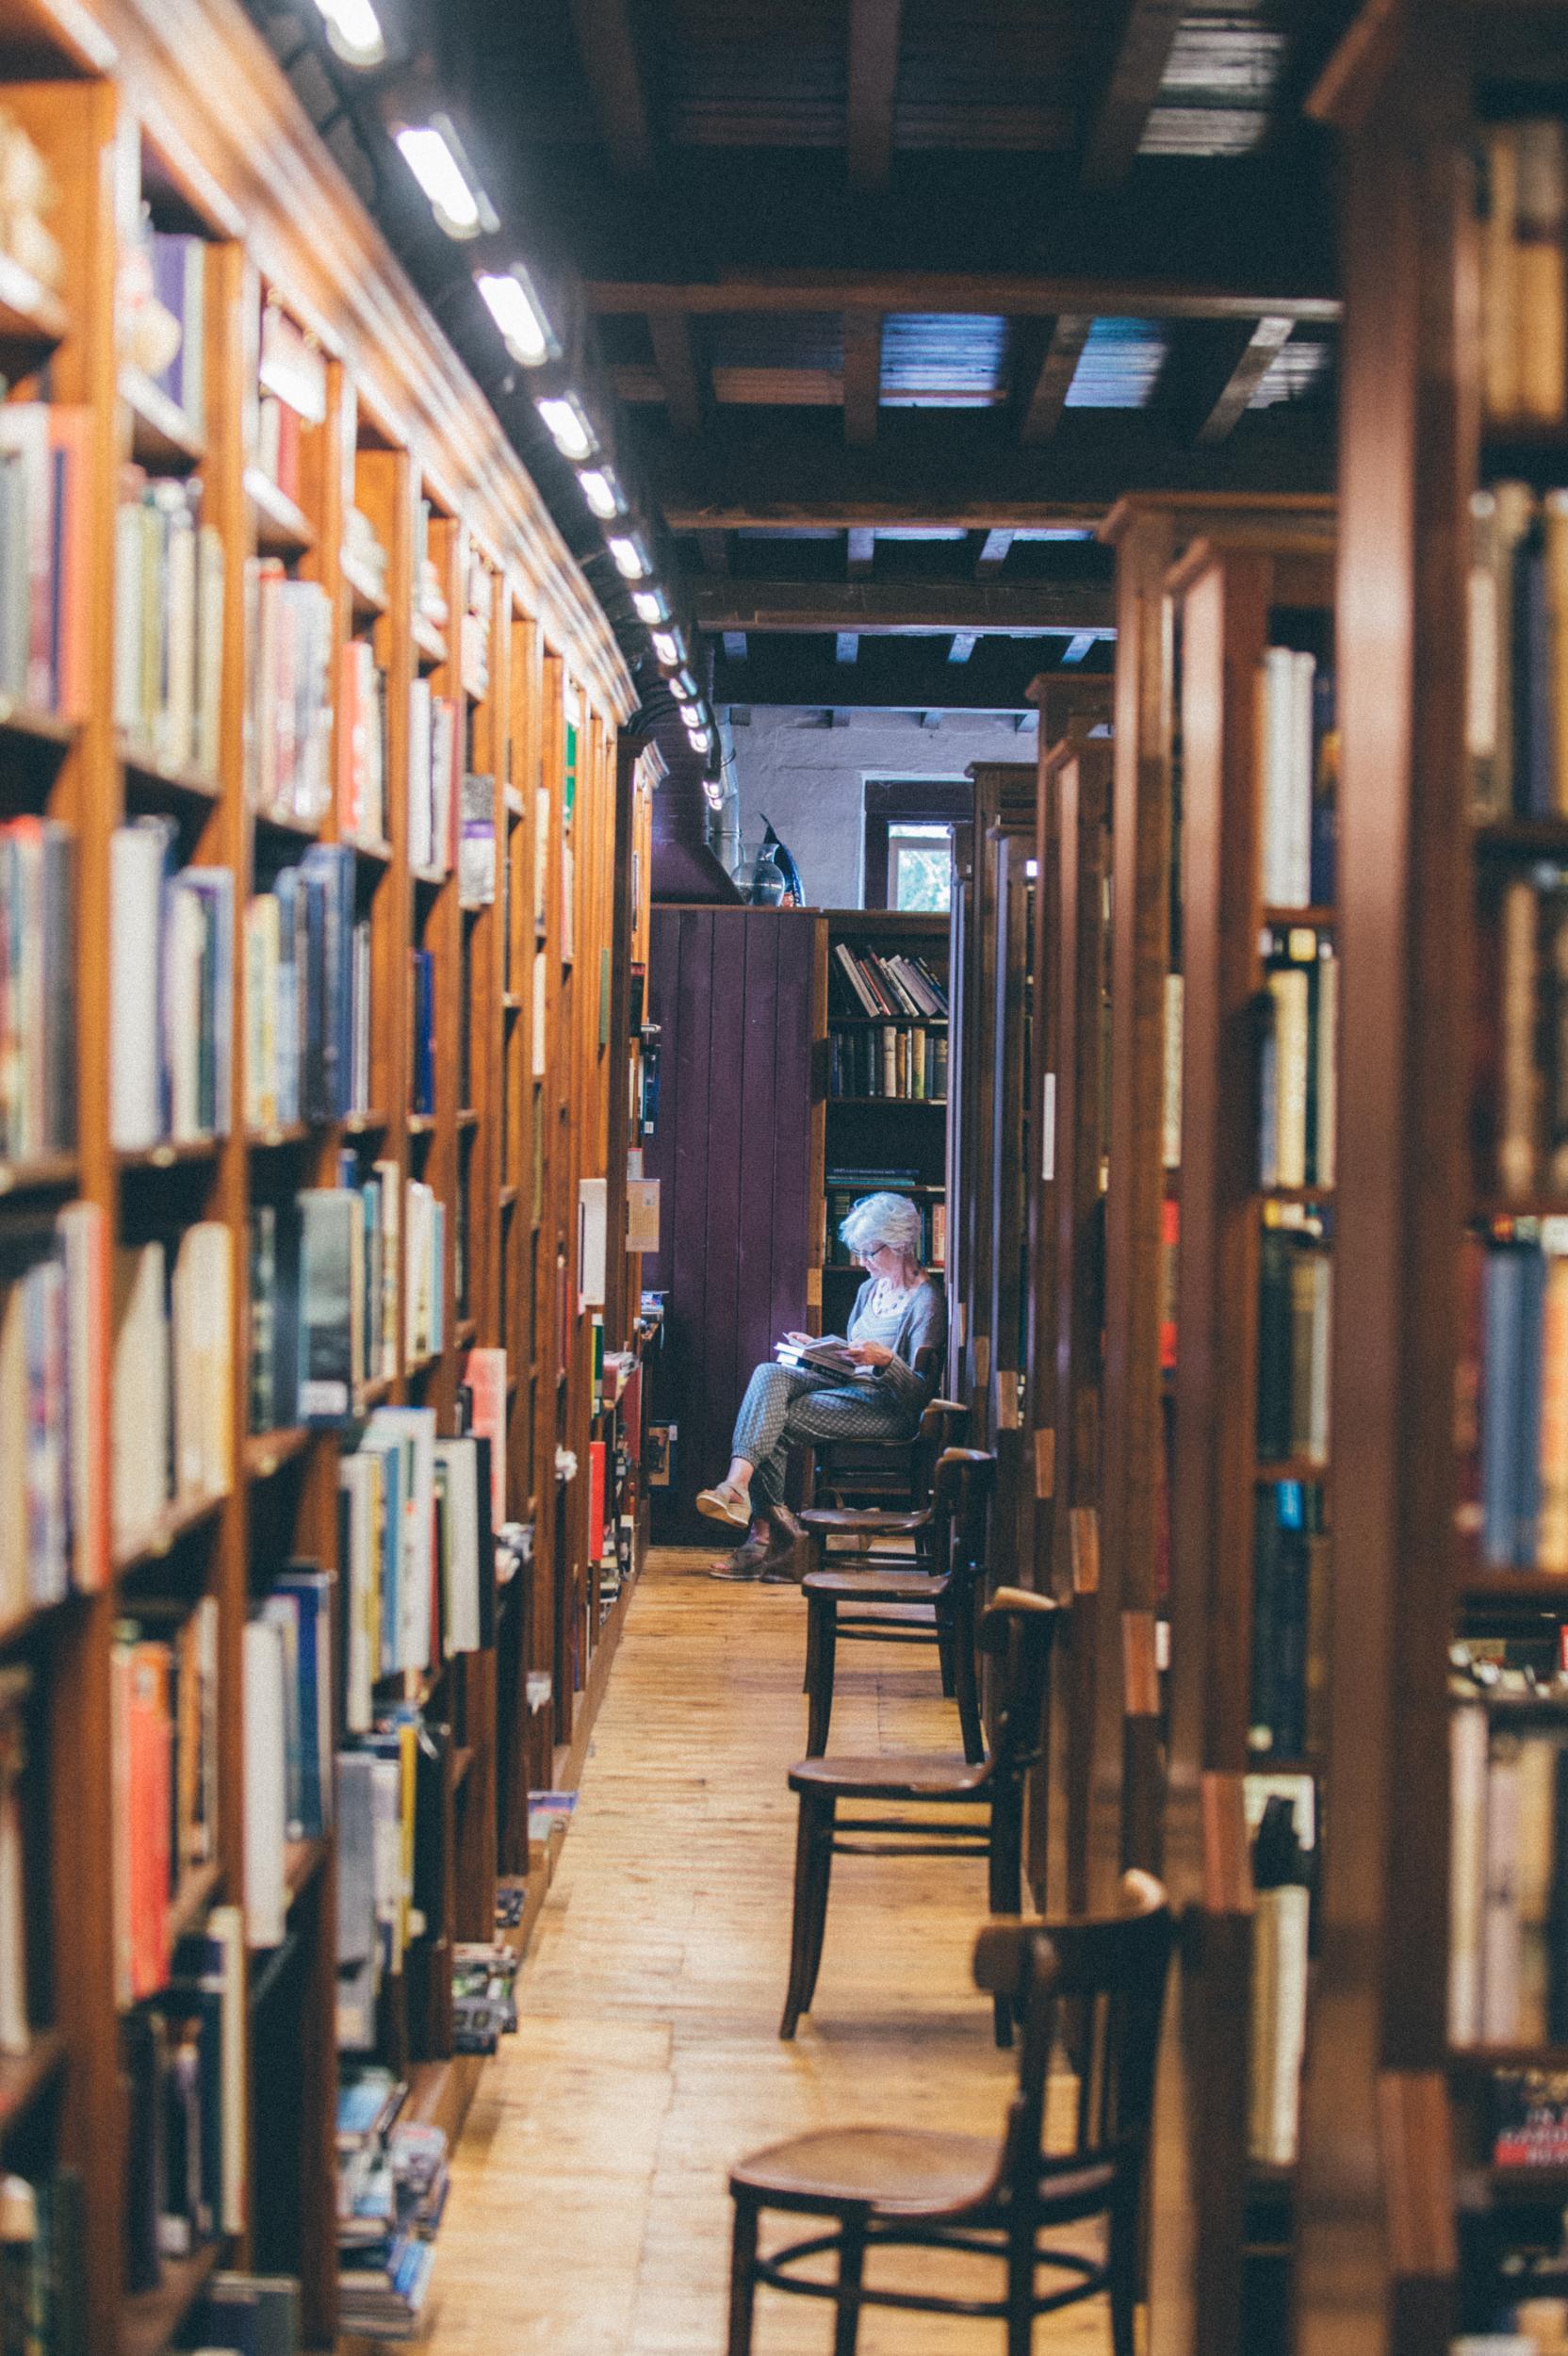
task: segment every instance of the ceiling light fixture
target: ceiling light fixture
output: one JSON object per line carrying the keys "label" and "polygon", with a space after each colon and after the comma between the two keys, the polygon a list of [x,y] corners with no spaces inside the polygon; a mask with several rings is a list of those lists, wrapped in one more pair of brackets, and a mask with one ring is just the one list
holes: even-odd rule
{"label": "ceiling light fixture", "polygon": [[615,535],[609,538],[607,546],[619,572],[628,580],[636,581],[646,577],[652,569],[646,550],[640,539],[627,535]]}
{"label": "ceiling light fixture", "polygon": [[504,272],[475,270],[474,283],[492,316],[510,354],[522,366],[538,367],[559,352],[559,347],[547,314],[525,270],[518,264]]}
{"label": "ceiling light fixture", "polygon": [[679,707],[680,717],[689,731],[701,728],[703,722],[703,716],[700,707],[692,703],[682,703]]}
{"label": "ceiling light fixture", "polygon": [[682,653],[679,640],[676,633],[668,630],[655,630],[652,634],[652,645],[656,655],[662,663],[670,666],[679,665],[682,660]]}
{"label": "ceiling light fixture", "polygon": [[385,37],[370,0],[315,0],[322,19],[330,47],[340,59],[353,67],[367,69],[383,63],[387,54]]}
{"label": "ceiling light fixture", "polygon": [[592,513],[602,520],[611,520],[624,511],[624,502],[614,477],[607,468],[594,468],[580,471],[579,480],[586,502]]}
{"label": "ceiling light fixture", "polygon": [[633,607],[638,618],[649,627],[664,623],[668,618],[668,610],[662,593],[658,590],[635,592],[632,599]]}
{"label": "ceiling light fixture", "polygon": [[695,681],[689,670],[682,669],[669,680],[670,690],[678,700],[695,703],[699,692]]}
{"label": "ceiling light fixture", "polygon": [[500,228],[498,219],[464,154],[462,143],[449,118],[438,112],[424,125],[402,124],[394,131],[395,142],[429,201],[437,222],[449,236],[460,240]]}
{"label": "ceiling light fixture", "polygon": [[535,402],[537,411],[562,455],[575,462],[584,461],[593,455],[597,446],[594,431],[577,396],[569,392],[564,395],[541,397]]}

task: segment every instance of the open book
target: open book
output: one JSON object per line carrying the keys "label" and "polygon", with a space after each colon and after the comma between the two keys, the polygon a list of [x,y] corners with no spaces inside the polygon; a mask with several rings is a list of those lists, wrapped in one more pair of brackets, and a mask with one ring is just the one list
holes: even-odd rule
{"label": "open book", "polygon": [[782,1340],[776,1345],[775,1355],[780,1365],[852,1379],[864,1380],[874,1377],[876,1369],[859,1364],[850,1356],[848,1341],[842,1336],[829,1333],[803,1343]]}

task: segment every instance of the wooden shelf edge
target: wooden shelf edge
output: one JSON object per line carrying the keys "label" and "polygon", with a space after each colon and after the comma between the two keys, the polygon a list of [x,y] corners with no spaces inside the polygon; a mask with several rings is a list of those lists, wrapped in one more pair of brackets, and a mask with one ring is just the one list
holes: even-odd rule
{"label": "wooden shelf edge", "polygon": [[228,1500],[231,1491],[225,1490],[172,1504],[150,1530],[124,1545],[116,1545],[112,1556],[112,1567],[117,1578],[165,1557],[179,1541],[217,1515]]}
{"label": "wooden shelf edge", "polygon": [[204,463],[206,453],[205,438],[192,426],[185,412],[143,371],[127,364],[120,371],[120,393],[132,416],[132,455],[163,467],[196,467]]}
{"label": "wooden shelf edge", "polygon": [[243,469],[243,489],[254,514],[258,548],[265,553],[286,555],[304,554],[315,547],[316,534],[305,514],[258,466],[252,465]]}
{"label": "wooden shelf edge", "polygon": [[215,1160],[224,1140],[214,1137],[189,1140],[163,1140],[145,1148],[115,1149],[115,1162],[122,1172],[140,1170],[165,1170],[177,1165]]}
{"label": "wooden shelf edge", "polygon": [[33,1193],[71,1191],[78,1185],[80,1165],[74,1155],[45,1156],[26,1163],[0,1161],[0,1197],[19,1196]]}
{"label": "wooden shelf edge", "polygon": [[62,341],[70,331],[70,314],[64,302],[41,282],[8,254],[0,254],[0,341],[45,346]]}
{"label": "wooden shelf edge", "polygon": [[197,769],[167,764],[124,730],[116,733],[116,755],[130,778],[167,792],[182,799],[216,803],[222,797],[221,780]]}
{"label": "wooden shelf edge", "polygon": [[340,555],[340,575],[350,592],[352,610],[356,615],[370,618],[381,618],[388,610],[388,601],[384,590],[378,590],[372,578],[345,548]]}
{"label": "wooden shelf edge", "polygon": [[248,1437],[245,1446],[245,1470],[249,1479],[268,1479],[287,1463],[296,1459],[306,1451],[317,1435],[314,1427],[297,1425],[253,1434]]}

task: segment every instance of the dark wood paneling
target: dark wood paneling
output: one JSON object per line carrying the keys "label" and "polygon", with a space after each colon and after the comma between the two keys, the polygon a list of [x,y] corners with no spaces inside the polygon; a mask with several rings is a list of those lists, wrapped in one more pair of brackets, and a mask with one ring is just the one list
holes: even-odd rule
{"label": "dark wood paneling", "polygon": [[661,1539],[700,1536],[707,1528],[691,1511],[694,1491],[725,1469],[733,1417],[753,1366],[767,1355],[779,1331],[806,1319],[814,920],[802,912],[669,907],[653,910],[649,967],[649,1014],[662,1026],[660,1125],[645,1148],[645,1168],[663,1186],[661,1252],[645,1264],[645,1284],[667,1295],[665,1347],[659,1385],[658,1417],[678,1427],[670,1490],[653,1492]]}

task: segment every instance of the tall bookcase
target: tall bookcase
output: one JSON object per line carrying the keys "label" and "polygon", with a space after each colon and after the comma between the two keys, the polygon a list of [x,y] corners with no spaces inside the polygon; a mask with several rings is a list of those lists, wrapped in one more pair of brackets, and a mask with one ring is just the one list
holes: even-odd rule
{"label": "tall bookcase", "polygon": [[[332,1831],[286,1848],[285,1938],[250,1951],[240,2021],[249,2183],[220,2229],[128,2292],[123,2217],[134,2170],[122,2078],[121,1896],[113,1888],[118,1632],[127,1621],[181,1630],[209,1603],[216,1624],[217,1813],[207,1855],[180,1876],[160,1926],[171,1940],[246,1901],[246,1623],[288,1561],[339,1569],[339,1464],[355,1426],[312,1421],[253,1428],[251,1282],[253,1214],[383,1169],[398,1203],[422,1180],[447,1212],[429,1346],[408,1343],[406,1265],[394,1253],[386,1355],[354,1376],[354,1418],[384,1403],[427,1404],[451,1434],[470,1348],[507,1350],[509,1510],[540,1533],[533,1572],[501,1588],[493,1640],[382,1689],[449,1730],[431,1837],[444,1862],[438,1899],[384,1988],[379,2052],[409,2081],[410,2115],[456,2125],[480,2066],[452,2053],[450,1943],[494,1934],[497,1869],[527,1863],[527,1789],[571,1766],[560,1745],[586,1735],[573,1676],[528,1713],[584,1588],[583,1517],[559,1506],[554,1447],[586,1437],[594,1409],[591,1313],[578,1306],[577,1182],[625,1153],[626,1047],[604,1027],[645,912],[647,769],[636,788],[641,865],[617,864],[616,735],[632,693],[609,630],[487,409],[327,160],[253,29],[220,0],[148,8],[106,0],[100,8],[0,14],[0,104],[39,148],[57,193],[46,219],[62,258],[57,289],[5,259],[0,302],[8,401],[72,412],[68,570],[53,597],[74,671],[48,698],[5,702],[0,820],[45,816],[69,829],[74,861],[70,1032],[59,1001],[44,1011],[75,1105],[64,1149],[0,1162],[0,1246],[8,1286],[54,1216],[83,1206],[100,1221],[76,1399],[83,1473],[68,1593],[35,1601],[0,1629],[5,1664],[29,1673],[25,1839],[30,2041],[0,2063],[0,2134],[7,2168],[79,2178],[87,2345],[106,2356],[152,2356],[172,2342],[213,2268],[233,2262],[300,2276],[307,2344],[331,2345],[336,2319],[336,1860]],[[226,1034],[230,1118],[134,1149],[112,1142],[110,860],[116,828],[139,816],[169,820],[172,864],[226,878],[235,950]],[[220,1239],[232,1306],[202,1482],[184,1481],[151,1520],[110,1534],[110,1255],[206,1222]],[[242,946],[249,903],[320,843],[343,848],[369,975],[368,1060],[344,1112],[295,1121],[247,1117],[253,1002]],[[222,578],[202,616],[204,674],[219,683],[210,756],[170,760],[123,718],[115,666],[125,576],[117,545],[127,463],[141,467],[154,504],[193,482]],[[246,587],[255,559],[319,593],[329,726],[323,802],[304,817],[257,794],[256,631]],[[147,377],[125,342],[125,260],[147,209],[153,230],[195,237],[186,400]],[[416,679],[454,708],[465,791],[460,858],[415,861],[409,834],[410,709]],[[347,680],[357,663],[381,701],[383,810],[364,819],[343,781],[352,727]],[[428,1106],[414,1098],[414,951],[428,953],[436,1022]],[[536,1052],[533,872],[542,852],[547,976]],[[288,368],[288,465],[268,442],[268,410]],[[536,1063],[552,1122],[527,1119]]]}
{"label": "tall bookcase", "polygon": [[[1558,2245],[1561,2173],[1493,2168],[1489,2094],[1495,2070],[1561,2067],[1550,2043],[1450,2043],[1451,1908],[1487,1841],[1474,1789],[1456,1823],[1448,1649],[1455,1638],[1544,1636],[1550,1652],[1564,1616],[1563,1586],[1526,1542],[1512,1568],[1488,1567],[1474,1461],[1477,1425],[1510,1385],[1477,1317],[1480,1268],[1505,1235],[1529,1249],[1560,1204],[1550,1182],[1503,1168],[1491,1121],[1504,1087],[1511,1025],[1516,1075],[1540,1086],[1547,1032],[1534,1041],[1531,975],[1507,1016],[1500,1005],[1503,898],[1549,875],[1566,842],[1561,816],[1523,817],[1525,789],[1485,812],[1480,757],[1509,741],[1485,728],[1485,597],[1498,584],[1476,494],[1513,480],[1537,496],[1564,483],[1562,390],[1527,423],[1486,394],[1515,224],[1500,177],[1483,223],[1481,195],[1497,123],[1563,117],[1565,90],[1560,26],[1551,12],[1512,6],[1470,12],[1446,6],[1421,14],[1366,10],[1353,25],[1312,104],[1342,131],[1345,319],[1341,410],[1344,1053],[1341,1085],[1340,1285],[1358,1316],[1341,1323],[1333,1366],[1337,1585],[1356,1608],[1334,1615],[1330,1680],[1331,1792],[1354,1796],[1331,1816],[1324,1859],[1320,1966],[1302,2144],[1297,2338],[1301,2350],[1414,2351],[1494,2324],[1507,2299],[1494,2264],[1503,2250]],[[1482,1702],[1483,1783],[1501,1765],[1508,1736],[1551,1732],[1549,1698]],[[1542,665],[1508,644],[1491,650],[1505,693],[1536,693]],[[1489,1901],[1505,1948],[1525,1894],[1495,1872]],[[1551,314],[1527,303],[1517,324],[1532,340]],[[1548,238],[1539,262],[1560,270],[1560,247]]]}

